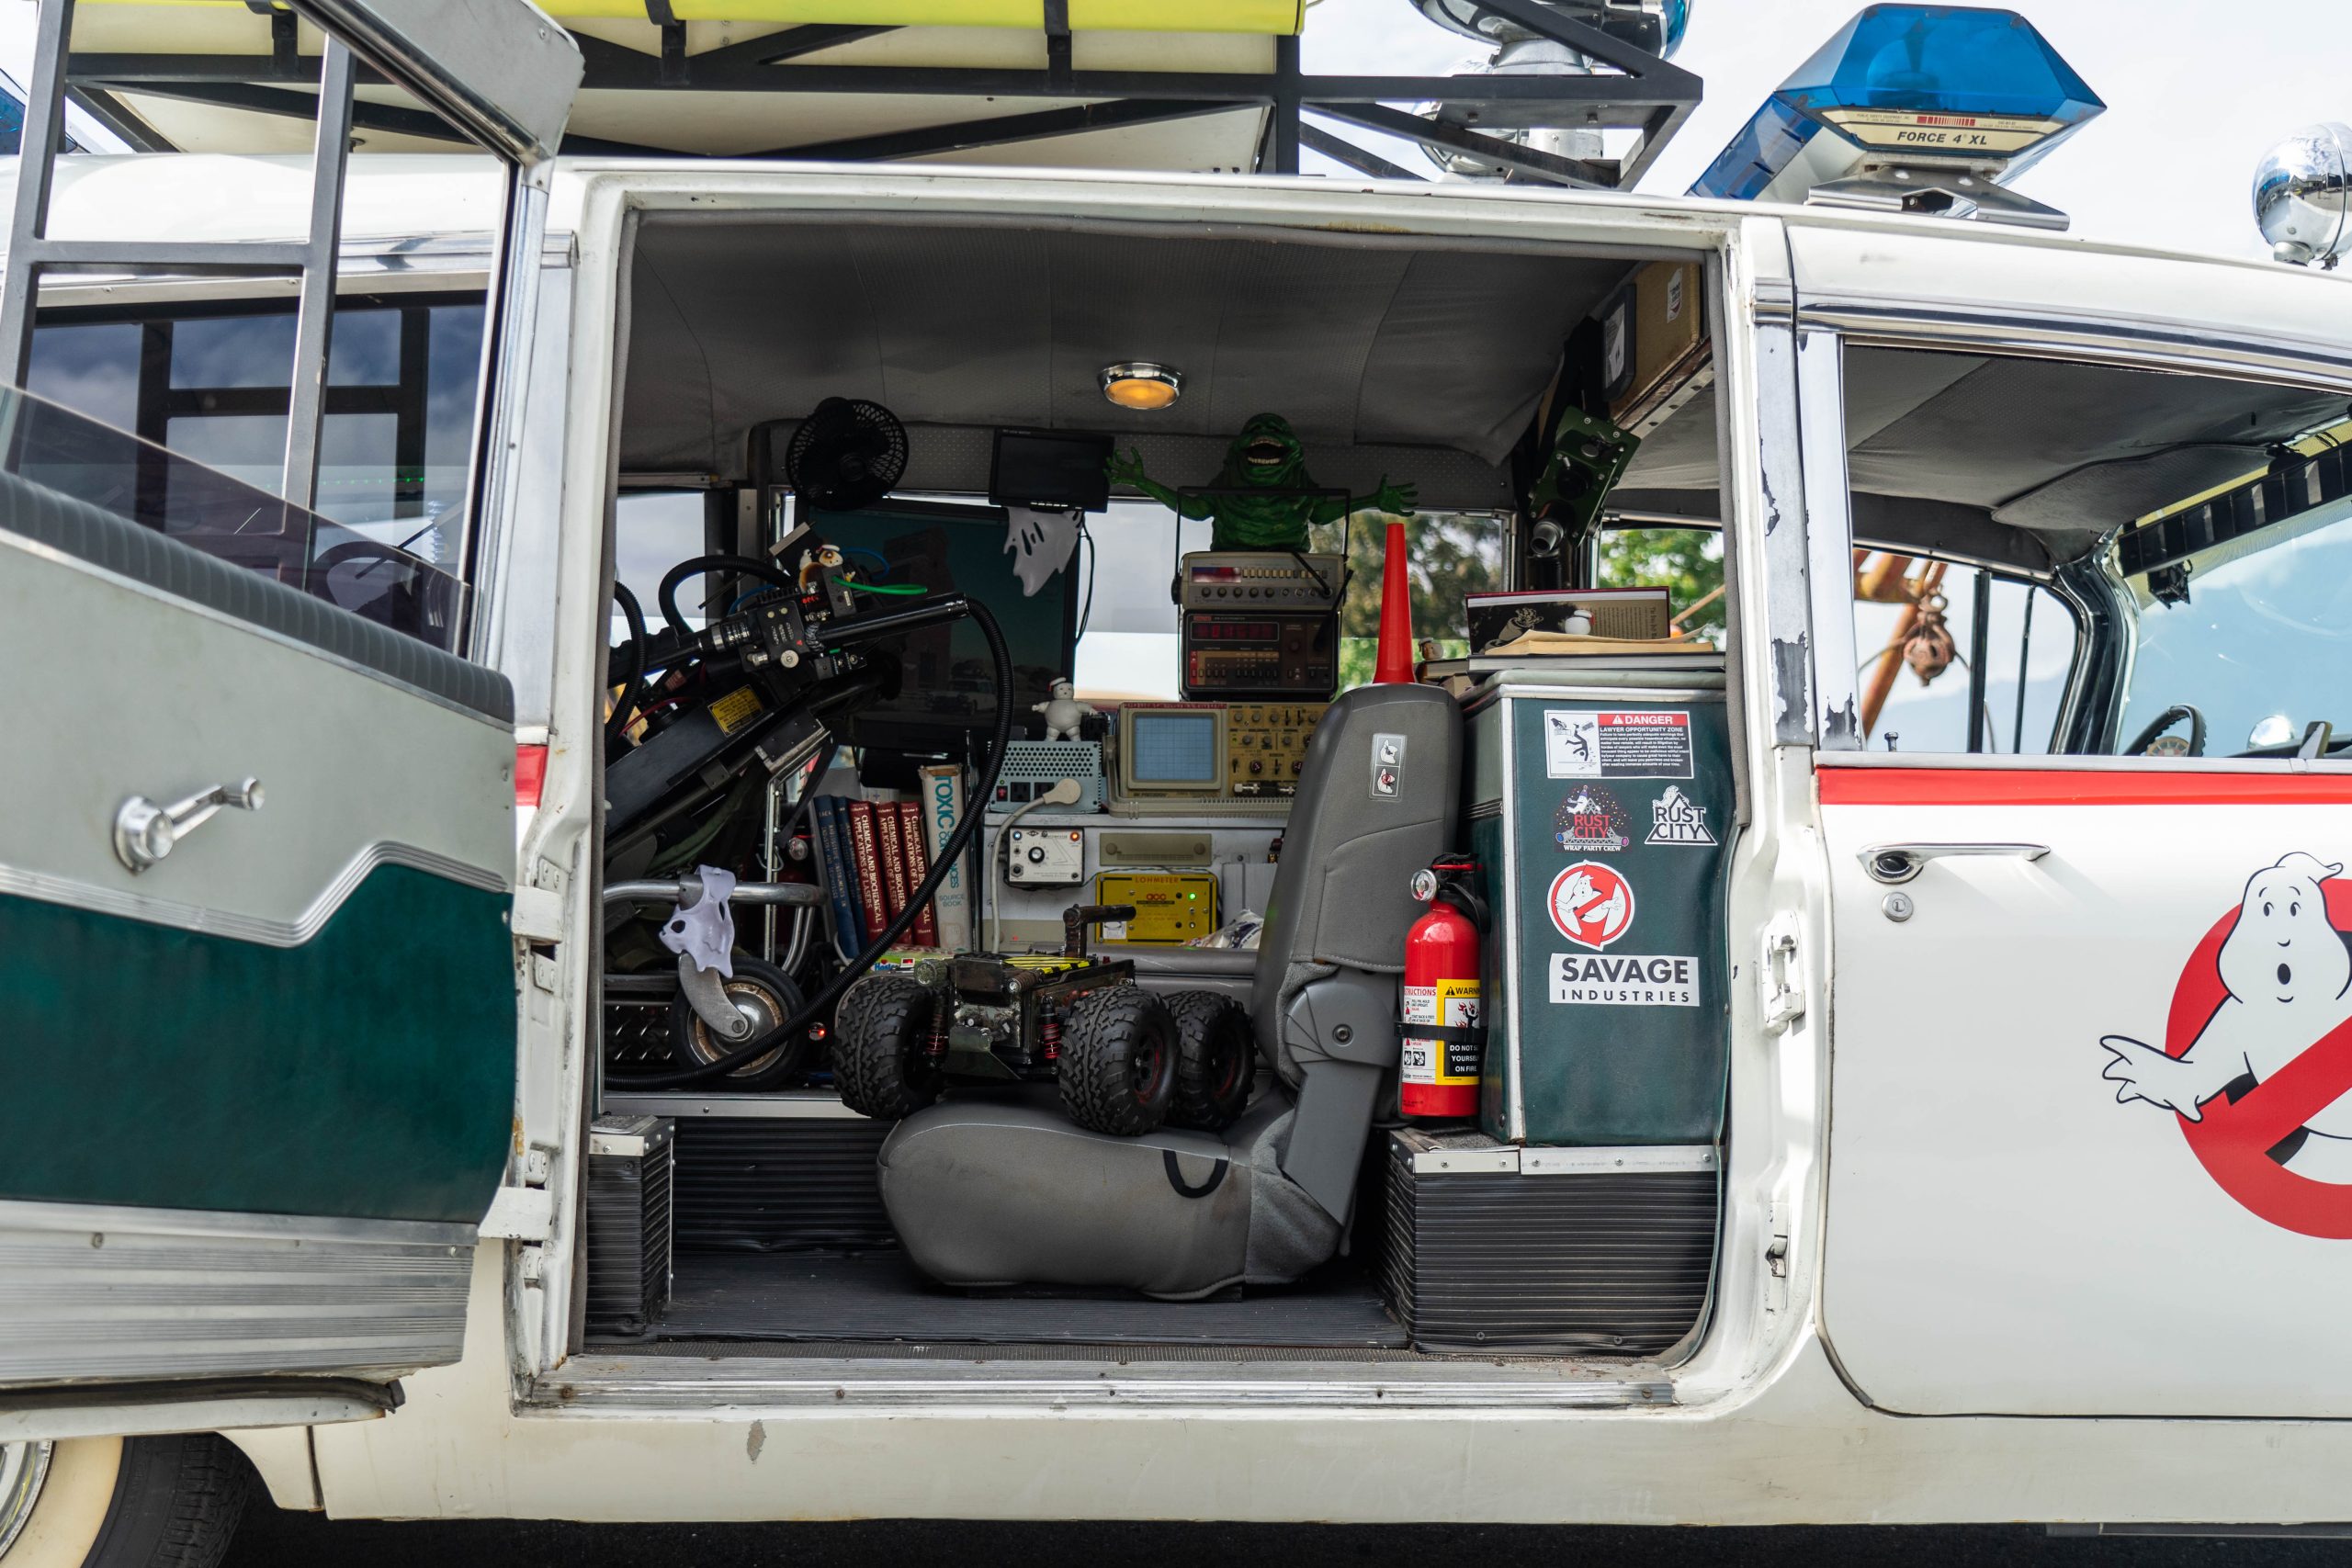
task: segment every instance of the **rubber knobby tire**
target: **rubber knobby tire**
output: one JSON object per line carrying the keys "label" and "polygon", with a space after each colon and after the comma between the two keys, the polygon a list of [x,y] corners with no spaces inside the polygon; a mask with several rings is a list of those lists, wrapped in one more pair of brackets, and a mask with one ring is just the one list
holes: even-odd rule
{"label": "rubber knobby tire", "polygon": [[1087,993],[1073,1003],[1063,1025],[1057,1077],[1064,1110],[1073,1122],[1091,1131],[1120,1136],[1137,1136],[1155,1131],[1166,1121],[1174,1095],[1179,1043],[1174,1019],[1159,998],[1134,986],[1117,986]]}
{"label": "rubber knobby tire", "polygon": [[1234,1123],[1248,1105],[1254,1082],[1256,1057],[1253,1036],[1246,1010],[1232,998],[1214,991],[1178,992],[1166,1000],[1178,1030],[1179,1050],[1175,1094],[1167,1122],[1172,1126],[1216,1133]]}
{"label": "rubber knobby tire", "polygon": [[842,1101],[858,1114],[885,1121],[899,1120],[935,1101],[942,1089],[942,1074],[928,1054],[935,1007],[942,1005],[930,989],[904,976],[876,975],[862,979],[848,991],[837,1009],[831,1046],[833,1067]]}

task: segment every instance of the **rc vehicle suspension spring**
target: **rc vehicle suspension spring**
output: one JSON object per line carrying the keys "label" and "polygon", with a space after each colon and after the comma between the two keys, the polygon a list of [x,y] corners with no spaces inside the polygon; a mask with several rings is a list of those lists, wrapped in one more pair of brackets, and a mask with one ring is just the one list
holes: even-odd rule
{"label": "rc vehicle suspension spring", "polygon": [[1057,1011],[1048,1010],[1041,1015],[1039,1025],[1040,1044],[1044,1059],[1048,1063],[1057,1061],[1060,1052],[1062,1021]]}

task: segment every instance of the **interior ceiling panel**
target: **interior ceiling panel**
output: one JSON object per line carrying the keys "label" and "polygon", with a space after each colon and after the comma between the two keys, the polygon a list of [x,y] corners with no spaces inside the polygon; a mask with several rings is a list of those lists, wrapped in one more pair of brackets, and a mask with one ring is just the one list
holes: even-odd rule
{"label": "interior ceiling panel", "polygon": [[[1227,438],[1254,412],[1280,412],[1338,473],[1354,450],[1444,448],[1494,469],[1519,437],[1556,367],[1560,343],[1628,269],[1628,262],[1232,236],[1191,237],[978,226],[686,220],[649,218],[638,238],[622,434],[625,469],[741,473],[745,431],[759,422],[799,416],[827,395],[875,399],[912,426],[1094,430],[1120,436]],[[1156,358],[1183,372],[1184,394],[1173,408],[1148,415],[1110,407],[1096,386],[1104,364]]]}
{"label": "interior ceiling panel", "polygon": [[[2262,467],[2267,446],[2342,417],[2344,399],[2299,389],[2215,378],[2182,376],[2050,359],[1853,346],[1844,360],[1849,475],[1858,535],[1871,542],[2011,562],[2035,570],[2076,557],[2113,528]],[[1628,508],[1712,518],[1717,471],[1713,400],[1702,398],[1645,441],[1615,497]]]}

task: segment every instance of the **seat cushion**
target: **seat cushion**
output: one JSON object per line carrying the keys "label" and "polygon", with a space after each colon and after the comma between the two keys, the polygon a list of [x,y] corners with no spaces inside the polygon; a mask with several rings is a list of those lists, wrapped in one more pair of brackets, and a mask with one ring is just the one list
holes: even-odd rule
{"label": "seat cushion", "polygon": [[1080,1129],[1049,1105],[1023,1097],[956,1099],[925,1109],[899,1123],[879,1151],[881,1194],[894,1227],[916,1266],[944,1284],[970,1287],[1026,1283],[1131,1290],[1172,1300],[1202,1296],[1240,1282],[1286,1282],[1333,1254],[1340,1234],[1275,1168],[1273,1145],[1287,1126],[1291,1109],[1280,1094],[1267,1094],[1223,1136],[1172,1130],[1127,1139]]}

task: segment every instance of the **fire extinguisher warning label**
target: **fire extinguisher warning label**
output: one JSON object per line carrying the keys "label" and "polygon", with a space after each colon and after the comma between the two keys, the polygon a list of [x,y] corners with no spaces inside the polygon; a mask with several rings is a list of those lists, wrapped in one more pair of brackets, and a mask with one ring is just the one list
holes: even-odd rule
{"label": "fire extinguisher warning label", "polygon": [[1686,711],[1610,711],[1584,712],[1554,709],[1544,712],[1546,772],[1550,778],[1692,778],[1694,769],[1690,715]]}
{"label": "fire extinguisher warning label", "polygon": [[1414,1038],[1408,1031],[1415,1023],[1463,1030],[1476,1029],[1480,1020],[1479,983],[1474,979],[1439,981],[1436,985],[1403,987],[1402,1021],[1406,1032],[1402,1040],[1401,1076],[1404,1083],[1471,1085],[1479,1079],[1482,1055],[1475,1040]]}
{"label": "fire extinguisher warning label", "polygon": [[1551,979],[1551,1001],[1555,1004],[1698,1007],[1698,961],[1694,956],[1668,955],[1555,953]]}

